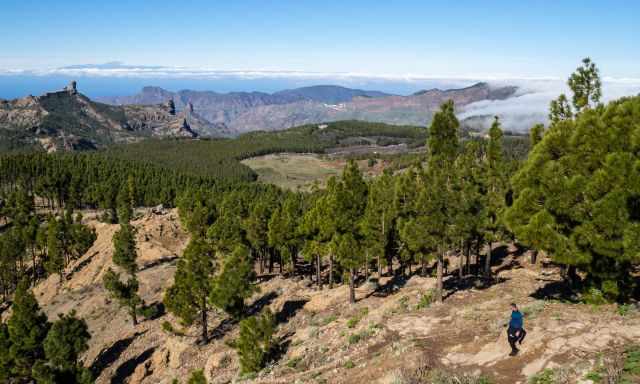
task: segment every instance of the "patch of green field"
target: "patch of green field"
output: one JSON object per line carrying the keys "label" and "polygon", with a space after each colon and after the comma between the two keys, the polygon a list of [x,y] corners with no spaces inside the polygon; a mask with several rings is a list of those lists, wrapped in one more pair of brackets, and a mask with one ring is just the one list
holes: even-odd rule
{"label": "patch of green field", "polygon": [[315,154],[287,154],[273,154],[255,157],[243,160],[242,163],[248,166],[258,174],[258,181],[266,183],[270,183],[293,190],[299,189],[308,190],[317,181],[321,186],[332,176],[336,176],[340,174],[345,163],[343,160],[329,160]]}

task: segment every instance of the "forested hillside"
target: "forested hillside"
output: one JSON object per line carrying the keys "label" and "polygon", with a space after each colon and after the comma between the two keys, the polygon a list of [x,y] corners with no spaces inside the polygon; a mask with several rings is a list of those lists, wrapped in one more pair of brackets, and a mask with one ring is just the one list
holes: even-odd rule
{"label": "forested hillside", "polygon": [[[570,302],[597,306],[614,303],[621,316],[627,316],[640,292],[640,96],[601,104],[599,71],[588,58],[569,79],[573,101],[562,95],[550,105],[550,127],[533,126],[529,141],[505,139],[500,120],[496,117],[486,137],[462,138],[453,100],[441,104],[428,129],[346,121],[319,126],[311,125],[277,133],[254,132],[233,140],[149,141],[88,154],[6,156],[0,159],[4,227],[0,244],[0,282],[6,303],[13,301],[8,324],[0,327],[0,378],[15,377],[22,381],[55,382],[89,382],[104,369],[87,370],[77,358],[88,349],[86,326],[72,313],[50,325],[29,289],[42,279],[57,275],[62,286],[68,267],[83,268],[74,263],[96,240],[73,209],[100,208],[102,221],[119,224],[114,230],[112,259],[101,267],[101,293],[106,293],[111,310],[125,312],[133,331],[160,324],[152,321],[163,316],[162,338],[189,337],[193,361],[211,344],[234,351],[238,369],[230,376],[267,381],[274,371],[295,377],[287,368],[307,370],[304,379],[324,378],[357,367],[352,360],[333,362],[322,348],[306,349],[296,357],[287,353],[310,340],[329,344],[318,334],[302,335],[288,323],[307,302],[301,299],[281,303],[281,312],[273,314],[268,305],[274,298],[255,299],[259,286],[273,278],[289,288],[305,278],[320,291],[328,287],[327,297],[356,310],[337,340],[347,338],[347,344],[333,349],[333,354],[360,353],[373,360],[385,347],[390,360],[404,361],[395,341],[419,323],[429,330],[438,328],[447,335],[412,342],[415,349],[446,345],[449,353],[422,364],[421,381],[435,380],[439,361],[454,367],[467,364],[465,357],[478,359],[484,375],[496,361],[477,356],[479,348],[466,355],[440,339],[452,335],[474,345],[473,332],[493,335],[500,324],[485,324],[483,329],[450,327],[453,320],[476,321],[512,295],[522,295],[514,275],[535,285],[543,307]],[[253,173],[237,161],[247,157],[276,152],[319,152],[359,137],[404,139],[410,145],[426,144],[426,151],[397,173],[387,169],[378,177],[365,179],[353,160],[348,162],[342,174],[310,192],[290,192],[271,185],[252,183]],[[181,224],[191,237],[180,257],[176,256],[175,273],[162,292],[162,311],[144,300],[139,245],[134,224],[136,207],[160,204],[177,205]],[[380,315],[378,323],[357,325],[369,312],[357,306],[360,300],[382,304],[415,275],[433,282],[398,300],[399,305]],[[639,378],[636,338],[632,334],[619,349],[601,354],[620,360],[615,376],[633,382]],[[118,368],[110,380],[127,378],[135,373],[127,365],[141,366],[141,380],[159,380],[151,366],[167,366],[168,357],[150,358],[155,349],[150,347]],[[525,263],[536,269],[540,255],[563,276],[551,286],[518,270],[525,262],[515,259],[526,251],[531,258]],[[612,374],[588,347],[582,356],[591,375],[606,383]],[[448,300],[471,307],[468,296],[495,294],[478,309],[443,316]],[[206,382],[231,364],[217,361],[204,372],[195,370],[189,383]],[[431,323],[414,316],[394,325],[393,315],[409,312],[409,303],[418,310],[428,309]],[[62,362],[56,354],[65,337],[77,342]],[[523,374],[507,366],[500,382],[516,382]],[[475,372],[464,376],[471,382],[491,383],[492,374],[480,376]],[[379,345],[356,349],[360,342],[385,334]],[[505,247],[522,250],[505,264]],[[298,366],[310,353],[323,357]],[[460,382],[460,376],[449,375],[439,382]],[[326,326],[337,319],[333,318],[314,319]],[[575,363],[576,355],[556,355]],[[542,375],[555,375],[553,365]],[[185,372],[178,363],[171,372]],[[548,359],[532,367],[547,367]],[[133,340],[154,328],[132,335]],[[531,342],[541,341],[540,330]],[[327,305],[315,302],[319,312]],[[584,376],[583,369],[570,377]]]}

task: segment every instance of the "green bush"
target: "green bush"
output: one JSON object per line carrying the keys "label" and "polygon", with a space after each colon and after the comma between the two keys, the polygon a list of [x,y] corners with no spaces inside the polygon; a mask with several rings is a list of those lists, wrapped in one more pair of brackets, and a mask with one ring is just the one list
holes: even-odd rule
{"label": "green bush", "polygon": [[296,357],[292,359],[291,359],[286,363],[287,367],[292,368],[297,368],[299,364],[302,360],[302,357]]}
{"label": "green bush", "polygon": [[184,332],[180,330],[175,328],[169,321],[163,321],[161,325],[162,329],[167,333],[179,336],[184,336],[185,334]]}
{"label": "green bush", "polygon": [[207,384],[207,383],[206,379],[202,370],[196,370],[192,372],[188,381],[187,384]]}
{"label": "green bush", "polygon": [[629,304],[620,304],[622,305],[618,305],[617,309],[618,313],[622,316],[626,316],[633,308],[633,306]]}
{"label": "green bush", "polygon": [[582,296],[582,301],[587,304],[594,305],[602,305],[607,303],[607,300],[604,295],[602,291],[594,287],[589,288]]}
{"label": "green bush", "polygon": [[350,328],[355,328],[355,327],[360,321],[360,320],[368,314],[368,308],[364,307],[354,316],[347,321],[347,327]]}
{"label": "green bush", "polygon": [[356,344],[370,336],[372,332],[368,330],[365,330],[360,332],[349,335],[348,340],[349,345],[351,345]]}
{"label": "green bush", "polygon": [[529,379],[529,384],[555,384],[556,382],[556,375],[554,370],[552,369],[546,369],[542,371],[533,376]]}
{"label": "green bush", "polygon": [[431,304],[433,300],[433,292],[434,291],[430,290],[421,296],[421,297],[418,304],[417,303],[416,309],[420,310],[421,309],[428,308]]}
{"label": "green bush", "polygon": [[337,316],[335,315],[330,315],[323,319],[321,323],[325,326],[331,323],[337,319]]}

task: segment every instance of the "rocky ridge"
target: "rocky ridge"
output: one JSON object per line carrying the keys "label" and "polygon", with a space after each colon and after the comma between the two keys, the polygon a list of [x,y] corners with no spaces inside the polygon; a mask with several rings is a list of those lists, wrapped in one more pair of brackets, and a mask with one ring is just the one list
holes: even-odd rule
{"label": "rocky ridge", "polygon": [[32,96],[11,100],[0,100],[0,137],[17,137],[22,144],[41,148],[47,151],[87,149],[99,148],[108,144],[134,141],[146,137],[196,137],[200,135],[213,136],[224,136],[226,128],[222,124],[211,124],[189,108],[177,112],[173,100],[167,100],[161,104],[151,105],[139,105],[113,106],[95,102],[77,91],[74,81],[62,91],[48,93],[41,96]]}

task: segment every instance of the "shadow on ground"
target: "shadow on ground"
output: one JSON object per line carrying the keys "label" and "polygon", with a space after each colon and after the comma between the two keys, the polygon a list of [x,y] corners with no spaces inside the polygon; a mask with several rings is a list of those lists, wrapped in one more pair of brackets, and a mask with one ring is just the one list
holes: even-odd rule
{"label": "shadow on ground", "polygon": [[146,331],[142,332],[138,332],[127,338],[116,341],[113,345],[106,349],[102,350],[92,363],[90,369],[94,376],[97,377],[108,367],[116,361],[125,349],[134,341],[136,337],[143,335]]}
{"label": "shadow on ground", "polygon": [[141,354],[134,358],[130,359],[126,361],[117,368],[111,380],[111,384],[124,383],[125,379],[132,375],[135,370],[137,366],[143,363],[152,356],[153,352],[155,351],[156,347],[151,347],[146,350]]}

